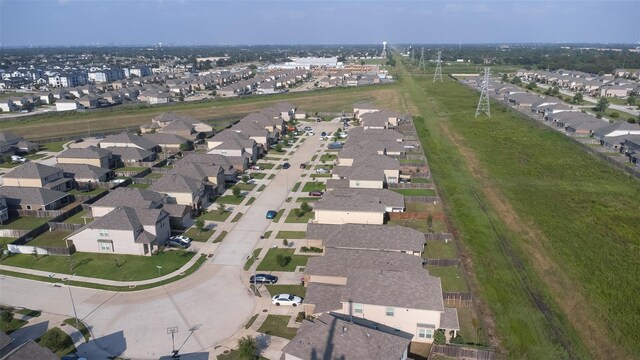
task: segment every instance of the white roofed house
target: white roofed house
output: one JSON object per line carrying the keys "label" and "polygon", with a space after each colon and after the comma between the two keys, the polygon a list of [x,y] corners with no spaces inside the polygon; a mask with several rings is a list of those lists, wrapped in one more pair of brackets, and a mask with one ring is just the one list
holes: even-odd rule
{"label": "white roofed house", "polygon": [[598,139],[601,145],[618,151],[622,152],[624,144],[627,139],[637,138],[640,134],[640,125],[629,123],[625,121],[619,121],[610,124],[598,129],[594,132],[594,138]]}
{"label": "white roofed house", "polygon": [[149,256],[167,241],[171,233],[169,215],[166,211],[159,209],[148,209],[119,206],[73,233],[66,238],[68,245],[73,244],[78,252],[108,253]]}
{"label": "white roofed house", "polygon": [[82,105],[75,99],[64,99],[64,98],[56,101],[55,106],[56,104],[56,111],[68,111],[80,109],[82,108]]}

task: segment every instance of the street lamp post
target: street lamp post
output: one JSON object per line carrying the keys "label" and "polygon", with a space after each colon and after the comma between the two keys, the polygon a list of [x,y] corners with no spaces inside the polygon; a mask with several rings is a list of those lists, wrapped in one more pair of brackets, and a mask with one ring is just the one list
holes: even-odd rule
{"label": "street lamp post", "polygon": [[175,345],[174,334],[178,332],[178,328],[176,327],[168,327],[167,330],[167,334],[171,334],[172,340],[172,353],[171,357],[173,358],[177,358],[178,351],[175,349]]}
{"label": "street lamp post", "polygon": [[75,273],[69,278],[67,278],[67,285],[69,293],[72,306],[74,314],[76,325],[78,324],[78,318],[76,309],[74,301],[72,294],[70,283],[71,279],[77,274]]}
{"label": "street lamp post", "polygon": [[159,266],[157,266],[158,270],[158,277],[162,276],[161,275],[161,272],[162,266],[157,265]]}

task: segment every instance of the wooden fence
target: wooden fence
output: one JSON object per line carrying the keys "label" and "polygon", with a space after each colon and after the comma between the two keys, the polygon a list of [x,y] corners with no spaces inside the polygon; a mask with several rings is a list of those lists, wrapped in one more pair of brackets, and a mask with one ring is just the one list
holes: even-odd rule
{"label": "wooden fence", "polygon": [[423,265],[437,266],[444,267],[456,267],[460,265],[461,265],[461,260],[457,258],[455,259],[424,259],[423,261]]}
{"label": "wooden fence", "polygon": [[16,212],[18,216],[24,216],[42,218],[54,217],[59,216],[66,212],[67,211],[59,210],[29,210],[17,209],[10,211],[13,213],[14,211]]}
{"label": "wooden fence", "polygon": [[449,303],[453,303],[458,304],[468,303],[473,301],[473,296],[471,292],[443,292],[443,300]]}
{"label": "wooden fence", "polygon": [[454,237],[452,233],[426,233],[424,234],[426,242],[427,241],[453,241]]}
{"label": "wooden fence", "polygon": [[387,185],[389,189],[435,189],[435,185],[432,183],[391,183]]}
{"label": "wooden fence", "polygon": [[389,213],[388,213],[390,221],[391,220],[399,220],[418,219],[422,219],[426,220],[430,214],[426,212],[405,212],[399,213],[391,212]]}
{"label": "wooden fence", "polygon": [[18,238],[27,234],[32,230],[9,229],[0,229],[0,237]]}
{"label": "wooden fence", "polygon": [[441,355],[448,357],[461,359],[478,360],[496,360],[496,355],[494,351],[487,349],[468,348],[466,347],[447,344],[445,345],[432,345],[432,354]]}
{"label": "wooden fence", "polygon": [[76,224],[59,222],[48,222],[48,223],[50,230],[55,230],[70,231],[72,232],[78,230],[84,226],[84,225],[80,224]]}
{"label": "wooden fence", "polygon": [[431,202],[435,204],[439,203],[440,201],[439,197],[435,196],[405,196],[404,198],[406,203],[426,203]]}
{"label": "wooden fence", "polygon": [[75,246],[67,247],[53,247],[41,246],[19,245],[14,243],[8,245],[8,248],[11,253],[24,254],[28,254],[49,255],[59,255],[68,256],[76,252]]}

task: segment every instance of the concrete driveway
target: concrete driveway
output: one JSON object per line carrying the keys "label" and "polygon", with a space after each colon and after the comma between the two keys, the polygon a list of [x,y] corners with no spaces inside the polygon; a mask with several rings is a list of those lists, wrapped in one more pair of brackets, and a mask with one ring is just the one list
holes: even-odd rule
{"label": "concrete driveway", "polygon": [[[289,156],[291,168],[280,171],[230,231],[215,253],[214,257],[206,262],[201,269],[183,280],[161,287],[142,291],[121,293],[81,288],[71,288],[79,317],[90,326],[94,340],[79,347],[78,352],[89,359],[105,359],[109,356],[121,355],[133,359],[156,359],[170,354],[172,349],[171,337],[167,332],[168,328],[176,327],[175,346],[183,353],[199,353],[198,359],[206,359],[206,353],[241,329],[253,313],[255,299],[241,279],[244,264],[260,237],[272,222],[264,217],[267,210],[280,208],[302,172],[298,165],[309,160],[321,146],[318,136],[307,137],[304,143]],[[10,305],[38,309],[71,317],[73,313],[68,288],[22,279],[0,277],[0,302]],[[327,123],[311,123],[316,133],[334,131],[341,125],[337,122]]]}

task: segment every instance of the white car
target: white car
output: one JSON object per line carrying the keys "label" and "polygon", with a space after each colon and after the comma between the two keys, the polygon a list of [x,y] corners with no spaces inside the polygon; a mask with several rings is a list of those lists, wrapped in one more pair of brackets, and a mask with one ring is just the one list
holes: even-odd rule
{"label": "white car", "polygon": [[299,297],[294,295],[288,294],[279,294],[272,297],[272,303],[276,305],[277,306],[284,305],[288,305],[296,307],[302,303],[302,298]]}
{"label": "white car", "polygon": [[330,170],[323,168],[318,168],[317,170],[316,168],[316,173],[321,174],[326,174],[330,172]]}
{"label": "white car", "polygon": [[24,163],[28,160],[26,158],[16,155],[12,155],[11,157],[11,161],[14,163]]}
{"label": "white car", "polygon": [[190,244],[192,240],[188,237],[181,235],[171,236],[170,240],[182,243],[186,245],[186,244]]}

